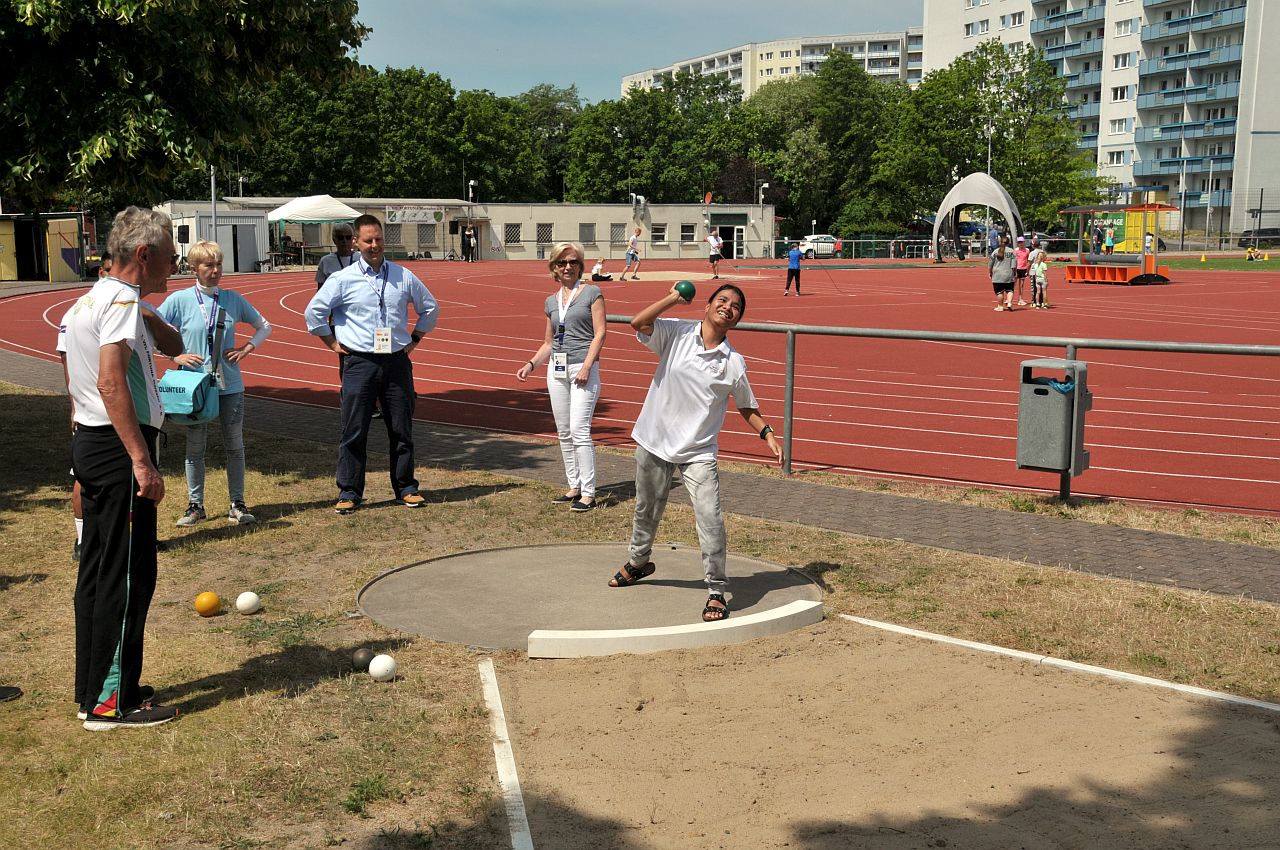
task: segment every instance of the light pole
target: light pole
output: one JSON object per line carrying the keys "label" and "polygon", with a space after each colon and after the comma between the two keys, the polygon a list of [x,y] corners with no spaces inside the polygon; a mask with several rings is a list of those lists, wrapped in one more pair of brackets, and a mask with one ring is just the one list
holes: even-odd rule
{"label": "light pole", "polygon": [[[763,211],[765,190],[770,188],[770,183],[765,181],[760,181],[758,188],[759,221],[763,227],[764,223],[764,216]],[[770,256],[770,243],[772,239],[772,223],[771,221],[767,232],[763,231],[762,240],[765,244],[762,252],[762,256]]]}
{"label": "light pole", "polygon": [[1208,198],[1207,207],[1205,238],[1206,249],[1207,249],[1212,227],[1213,203],[1213,160],[1212,155],[1204,157],[1208,165],[1207,198]]}

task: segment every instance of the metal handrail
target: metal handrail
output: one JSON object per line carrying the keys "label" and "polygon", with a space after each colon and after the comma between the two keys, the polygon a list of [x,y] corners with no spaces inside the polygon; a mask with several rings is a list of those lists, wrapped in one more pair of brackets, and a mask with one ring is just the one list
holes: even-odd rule
{"label": "metal handrail", "polygon": [[[745,331],[786,334],[786,353],[783,434],[784,448],[783,473],[791,475],[794,392],[795,342],[797,334],[946,342],[957,342],[1061,348],[1065,350],[1065,360],[1076,360],[1079,349],[1121,350],[1252,356],[1280,356],[1280,345],[1252,345],[1065,337],[975,333],[787,324],[744,323],[736,326],[735,331]],[[630,324],[632,316],[606,315],[607,322]]]}

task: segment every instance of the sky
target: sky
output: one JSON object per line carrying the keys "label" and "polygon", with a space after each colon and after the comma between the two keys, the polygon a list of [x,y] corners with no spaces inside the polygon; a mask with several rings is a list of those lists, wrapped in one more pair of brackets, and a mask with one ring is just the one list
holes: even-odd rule
{"label": "sky", "polygon": [[[542,82],[561,87],[577,84],[580,95],[590,102],[619,98],[622,76],[750,42],[806,35],[831,35],[856,32],[896,31],[923,24],[923,0],[806,0],[794,8],[783,0],[740,0],[726,5],[671,1],[619,2],[615,0],[485,0],[448,4],[425,0],[361,0],[357,19],[375,30],[357,54],[360,61],[375,68],[416,66],[450,79],[455,89],[487,89],[503,96],[519,94]],[[787,18],[784,10],[801,10]]]}

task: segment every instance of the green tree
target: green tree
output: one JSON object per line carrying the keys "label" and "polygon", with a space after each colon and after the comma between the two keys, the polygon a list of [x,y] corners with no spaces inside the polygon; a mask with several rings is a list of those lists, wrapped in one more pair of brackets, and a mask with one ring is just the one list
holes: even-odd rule
{"label": "green tree", "polygon": [[582,101],[576,86],[560,88],[544,83],[535,86],[516,98],[525,108],[528,125],[534,137],[536,152],[542,161],[545,176],[538,200],[564,200],[566,186],[564,179],[569,160],[568,139],[582,112]]}
{"label": "green tree", "polygon": [[844,219],[852,223],[905,222],[919,214],[932,214],[948,190],[962,177],[987,169],[989,137],[992,175],[1008,189],[1028,223],[1042,226],[1055,220],[1060,207],[1096,198],[1099,181],[1091,175],[1093,160],[1078,147],[1078,132],[1067,115],[1063,81],[1037,51],[1009,51],[989,40],[943,69],[928,74],[918,88],[898,102],[894,121],[874,155],[873,172],[864,191],[846,206]]}
{"label": "green tree", "polygon": [[9,1],[0,14],[0,53],[9,57],[0,113],[5,131],[0,137],[0,191],[30,209],[41,209],[63,188],[109,187],[142,202],[158,200],[170,179],[199,163],[220,162],[229,150],[251,138],[263,117],[256,109],[261,91],[289,70],[314,81],[348,67],[347,51],[361,43],[370,31],[355,21],[356,0],[97,0],[91,3]]}
{"label": "green tree", "polygon": [[680,73],[659,89],[635,89],[620,101],[603,101],[584,109],[568,140],[569,163],[565,176],[567,199],[578,202],[624,202],[631,191],[654,202],[691,203],[714,185],[722,169],[740,149],[739,135],[734,125],[739,98],[738,90],[724,78]]}
{"label": "green tree", "polygon": [[[480,200],[503,202],[532,200],[543,191],[545,173],[543,160],[536,151],[536,140],[524,107],[517,99],[497,96],[488,90],[462,91],[456,99],[457,133],[453,146],[460,197],[466,198],[464,183],[472,179],[477,180]],[[454,191],[446,190],[442,194],[452,196]]]}

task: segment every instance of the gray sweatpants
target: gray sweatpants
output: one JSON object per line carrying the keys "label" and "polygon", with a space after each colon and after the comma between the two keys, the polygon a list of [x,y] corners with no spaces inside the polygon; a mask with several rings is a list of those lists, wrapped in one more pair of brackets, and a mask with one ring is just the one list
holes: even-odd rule
{"label": "gray sweatpants", "polygon": [[636,452],[636,494],[632,536],[630,546],[630,564],[640,567],[649,562],[654,539],[668,500],[673,471],[679,467],[684,485],[695,510],[697,530],[707,586],[710,593],[723,594],[727,588],[726,565],[726,537],[720,498],[717,464],[715,460],[675,464],[656,456],[637,445]]}

